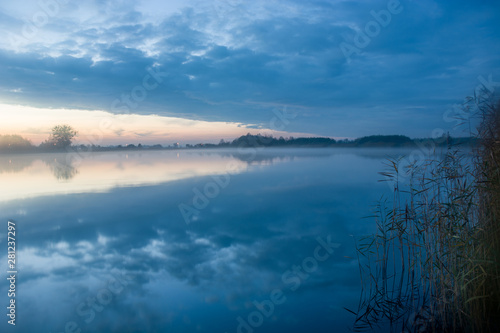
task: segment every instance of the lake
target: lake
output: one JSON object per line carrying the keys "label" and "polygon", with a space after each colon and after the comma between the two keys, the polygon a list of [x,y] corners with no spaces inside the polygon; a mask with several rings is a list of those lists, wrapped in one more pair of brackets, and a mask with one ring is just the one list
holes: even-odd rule
{"label": "lake", "polygon": [[[375,220],[366,218],[382,195],[392,193],[386,183],[379,182],[386,158],[402,155],[405,151],[392,149],[333,149],[325,148],[285,149],[231,149],[128,151],[82,154],[44,154],[0,156],[0,210],[2,250],[0,268],[4,277],[7,270],[7,220],[15,221],[16,230],[16,328],[9,325],[5,313],[0,324],[2,332],[175,332],[348,332],[354,317],[343,308],[356,309],[360,291],[360,281],[354,238],[375,232]],[[0,293],[4,313],[8,312],[8,283],[2,283]]]}

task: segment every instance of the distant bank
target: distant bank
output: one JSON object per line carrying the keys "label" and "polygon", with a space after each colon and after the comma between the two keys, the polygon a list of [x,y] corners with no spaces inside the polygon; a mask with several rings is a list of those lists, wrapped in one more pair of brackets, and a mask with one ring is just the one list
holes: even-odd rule
{"label": "distant bank", "polygon": [[66,147],[63,149],[59,147],[52,147],[45,145],[36,146],[31,144],[31,142],[17,135],[0,135],[0,153],[26,153],[68,151],[109,151],[132,150],[157,150],[180,149],[200,149],[221,148],[280,147],[348,147],[353,148],[358,147],[369,148],[388,147],[401,148],[408,147],[408,148],[432,145],[437,147],[441,146],[458,145],[468,145],[472,146],[477,143],[477,139],[470,137],[459,137],[455,138],[448,135],[444,135],[437,138],[426,138],[412,139],[406,136],[400,135],[374,135],[353,139],[336,140],[331,138],[322,137],[284,138],[276,138],[272,136],[256,135],[247,134],[232,141],[226,141],[222,140],[217,144],[208,143],[190,144],[183,146],[176,144],[172,146],[132,144],[126,145],[107,146],[93,145],[75,145]]}

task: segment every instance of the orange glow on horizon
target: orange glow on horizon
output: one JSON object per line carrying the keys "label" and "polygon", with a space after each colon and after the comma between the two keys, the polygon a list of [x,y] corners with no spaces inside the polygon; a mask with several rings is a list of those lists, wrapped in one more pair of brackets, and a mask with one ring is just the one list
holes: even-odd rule
{"label": "orange glow on horizon", "polygon": [[218,143],[220,139],[231,140],[248,133],[278,136],[314,136],[311,134],[248,128],[246,124],[230,122],[212,122],[154,115],[145,115],[133,114],[119,115],[99,110],[52,109],[3,104],[0,103],[0,116],[2,120],[0,124],[0,135],[17,134],[31,140],[33,144],[38,145],[49,137],[52,127],[59,124],[68,124],[77,130],[79,134],[75,139],[75,144],[115,145],[140,144],[156,144],[169,145],[179,142],[183,145],[187,143]]}

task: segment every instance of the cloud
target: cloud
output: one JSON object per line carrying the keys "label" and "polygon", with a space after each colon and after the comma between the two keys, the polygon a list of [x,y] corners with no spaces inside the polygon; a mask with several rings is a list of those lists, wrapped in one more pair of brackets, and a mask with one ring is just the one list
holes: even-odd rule
{"label": "cloud", "polygon": [[[498,5],[490,2],[475,3],[466,1],[450,4],[429,1],[417,2],[401,1],[402,13],[391,16],[391,22],[348,62],[338,45],[348,43],[374,19],[370,13],[387,9],[387,1],[368,2],[322,1],[287,1],[242,3],[231,1],[177,3],[167,6],[159,3],[156,15],[152,3],[123,1],[91,2],[65,6],[39,30],[35,37],[16,46],[5,42],[0,44],[0,98],[7,103],[21,103],[33,106],[112,110],[113,101],[131,94],[134,88],[142,85],[149,68],[165,74],[158,86],[147,92],[147,97],[128,111],[141,114],[155,114],[213,121],[230,121],[267,126],[272,113],[272,105],[285,105],[298,111],[298,117],[286,130],[350,136],[372,133],[381,127],[384,132],[399,132],[405,127],[405,134],[426,135],[436,126],[443,127],[442,114],[450,104],[461,100],[478,85],[478,75],[500,77],[499,43]],[[0,6],[1,28],[19,36],[23,26],[22,16],[29,12],[18,6],[10,4]],[[422,106],[418,114],[404,113],[402,109],[415,104]],[[30,7],[31,16],[40,8]]]}
{"label": "cloud", "polygon": [[122,136],[123,132],[125,132],[125,130],[121,128],[119,128],[113,131],[117,136]]}
{"label": "cloud", "polygon": [[142,137],[146,137],[151,135],[155,132],[151,131],[148,131],[140,133],[138,132],[133,133],[137,136]]}

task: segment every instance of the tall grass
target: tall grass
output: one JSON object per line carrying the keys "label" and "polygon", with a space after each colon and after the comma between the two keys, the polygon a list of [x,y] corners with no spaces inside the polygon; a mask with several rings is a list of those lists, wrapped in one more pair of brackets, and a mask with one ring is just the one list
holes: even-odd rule
{"label": "tall grass", "polygon": [[[445,152],[419,165],[411,165],[400,171],[400,160],[389,161],[388,168],[382,175],[395,184],[392,199],[379,202],[374,214],[379,229],[375,235],[364,238],[357,244],[363,288],[354,326],[355,331],[371,330],[419,332],[500,332],[500,207],[500,104],[494,104],[491,98],[476,97],[468,101],[477,109],[482,120],[477,133],[481,145],[471,150],[449,146]],[[400,178],[404,174],[409,180],[406,184]]]}
{"label": "tall grass", "polygon": [[491,328],[500,331],[500,101],[496,99],[479,99],[478,105],[483,121],[479,129],[478,135],[482,138],[482,149],[478,150],[476,163],[477,167],[477,179],[480,184],[478,205],[479,219],[482,230],[479,249],[479,258],[484,260],[485,264],[481,266],[481,279],[473,285],[472,295],[477,294],[486,296],[474,301],[473,317],[485,322],[481,327]]}

